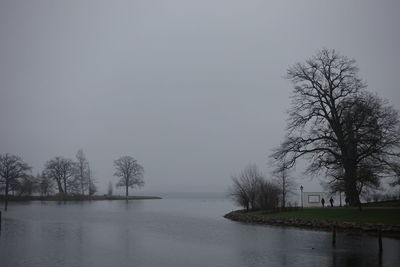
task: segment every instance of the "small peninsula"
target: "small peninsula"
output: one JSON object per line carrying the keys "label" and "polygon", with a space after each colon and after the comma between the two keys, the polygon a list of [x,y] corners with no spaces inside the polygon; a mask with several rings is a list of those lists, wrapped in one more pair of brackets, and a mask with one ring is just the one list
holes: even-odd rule
{"label": "small peninsula", "polygon": [[298,208],[285,211],[272,212],[264,211],[251,211],[239,210],[228,213],[224,217],[231,220],[246,223],[294,227],[331,231],[334,225],[338,231],[345,232],[375,234],[380,230],[384,236],[400,237],[400,207],[391,207],[364,207],[361,212],[355,208],[346,207],[324,208]]}

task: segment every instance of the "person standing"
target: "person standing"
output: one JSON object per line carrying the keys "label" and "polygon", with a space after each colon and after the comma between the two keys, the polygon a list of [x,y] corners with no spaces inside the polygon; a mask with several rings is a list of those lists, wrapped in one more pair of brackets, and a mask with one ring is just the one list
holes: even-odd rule
{"label": "person standing", "polygon": [[323,197],[321,200],[321,203],[324,209],[325,202],[325,199]]}
{"label": "person standing", "polygon": [[332,197],[331,197],[329,201],[331,205],[332,208],[333,206],[334,201]]}

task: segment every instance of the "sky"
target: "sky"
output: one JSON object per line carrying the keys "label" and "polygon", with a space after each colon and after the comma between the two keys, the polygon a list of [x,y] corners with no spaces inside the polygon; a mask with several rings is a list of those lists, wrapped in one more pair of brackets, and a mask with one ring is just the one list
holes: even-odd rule
{"label": "sky", "polygon": [[[78,149],[83,149],[91,164],[100,193],[106,192],[108,181],[115,182],[113,161],[123,155],[133,156],[145,169],[145,187],[140,192],[226,192],[231,183],[231,176],[239,172],[249,163],[255,164],[270,177],[269,156],[284,138],[292,85],[284,77],[289,66],[309,58],[322,48],[335,49],[341,54],[355,59],[360,69],[360,76],[367,82],[369,90],[388,100],[396,109],[400,111],[400,1],[252,1],[221,0],[109,1],[92,0],[46,1],[0,0],[0,153],[18,154],[31,166],[34,174],[41,171],[46,161],[56,156],[74,158]],[[293,174],[297,183],[304,185],[304,191],[321,191],[320,182],[324,177],[309,177],[303,174],[304,165],[300,162]]]}

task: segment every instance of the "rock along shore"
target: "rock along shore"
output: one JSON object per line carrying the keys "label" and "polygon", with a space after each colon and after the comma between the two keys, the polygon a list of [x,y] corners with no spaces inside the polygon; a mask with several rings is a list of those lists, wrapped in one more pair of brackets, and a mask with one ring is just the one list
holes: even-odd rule
{"label": "rock along shore", "polygon": [[238,211],[233,211],[223,216],[231,220],[246,223],[270,225],[281,226],[295,227],[327,231],[331,231],[335,224],[337,230],[342,232],[361,233],[365,233],[373,235],[377,234],[379,228],[382,232],[382,235],[393,237],[400,238],[400,226],[396,225],[376,224],[352,222],[342,222],[323,220],[311,220],[299,218],[289,218],[275,217],[272,215],[265,216],[265,215],[250,214],[240,210]]}

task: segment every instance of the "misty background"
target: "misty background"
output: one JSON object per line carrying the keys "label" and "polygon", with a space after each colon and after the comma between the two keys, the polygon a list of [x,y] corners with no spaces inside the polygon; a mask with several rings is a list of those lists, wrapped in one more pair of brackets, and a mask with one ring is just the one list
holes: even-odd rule
{"label": "misty background", "polygon": [[[231,183],[230,175],[237,173],[249,163],[256,163],[267,175],[271,170],[268,161],[272,150],[283,140],[292,87],[284,77],[288,67],[299,61],[303,61],[323,47],[336,49],[340,53],[357,60],[361,77],[367,81],[369,90],[388,100],[396,109],[400,111],[400,1],[255,1],[215,0],[191,1],[187,0],[149,1],[30,1],[0,0],[0,153],[17,154],[33,167],[33,175],[41,171],[46,161],[56,156],[74,158],[78,149],[83,149],[91,165],[100,193],[105,193],[109,181],[115,182],[113,161],[123,155],[133,156],[145,168],[145,186],[141,191],[156,192],[226,192]],[[302,164],[298,164],[294,175],[307,191],[321,190],[318,177],[312,179],[302,174]]]}

